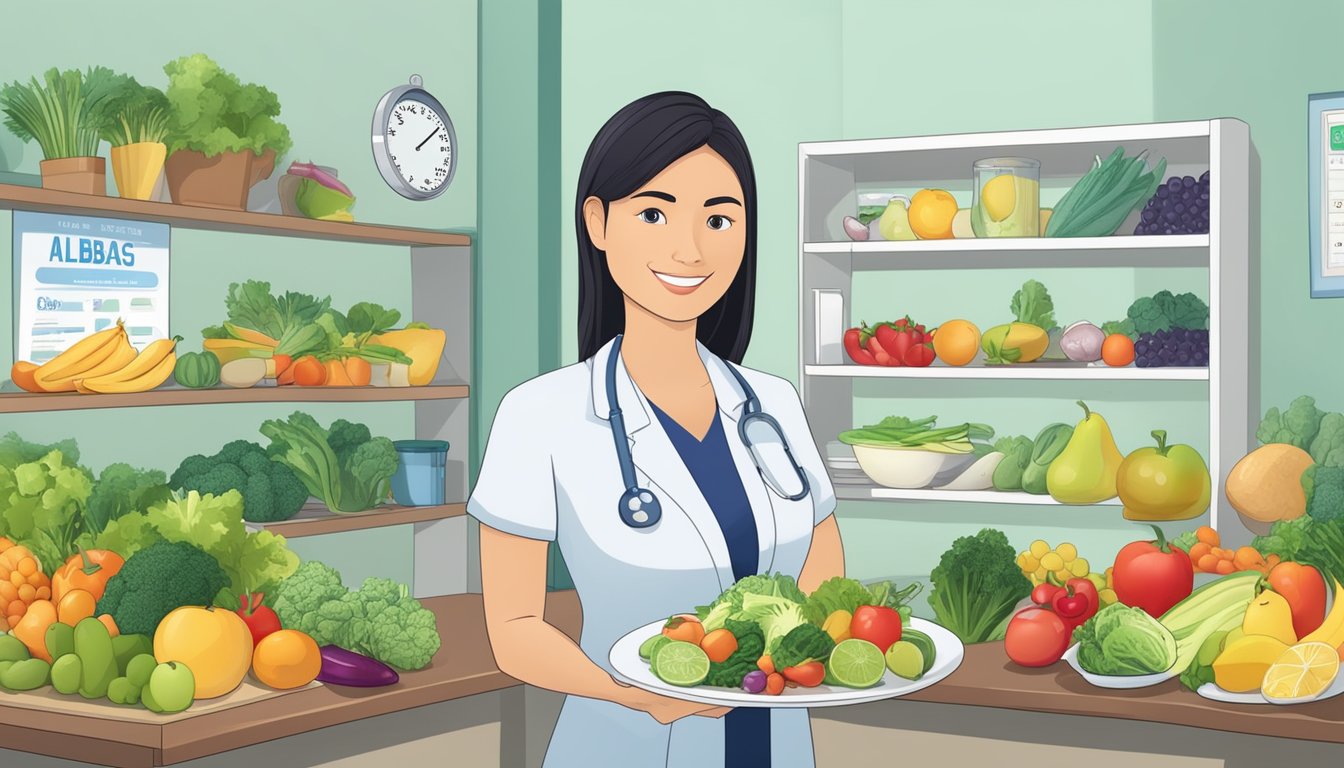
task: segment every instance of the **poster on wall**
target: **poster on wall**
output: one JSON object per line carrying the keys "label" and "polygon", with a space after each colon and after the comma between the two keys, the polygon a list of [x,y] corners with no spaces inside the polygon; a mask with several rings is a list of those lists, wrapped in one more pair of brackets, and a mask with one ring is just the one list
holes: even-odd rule
{"label": "poster on wall", "polygon": [[1312,298],[1344,297],[1344,92],[1309,95],[1308,122],[1308,153],[1310,272],[1310,285]]}
{"label": "poster on wall", "polygon": [[15,211],[13,217],[14,288],[17,311],[14,346],[15,359],[42,364],[88,335],[123,320],[131,343],[138,351],[156,339],[169,336],[169,249],[170,229],[168,225],[112,219]]}

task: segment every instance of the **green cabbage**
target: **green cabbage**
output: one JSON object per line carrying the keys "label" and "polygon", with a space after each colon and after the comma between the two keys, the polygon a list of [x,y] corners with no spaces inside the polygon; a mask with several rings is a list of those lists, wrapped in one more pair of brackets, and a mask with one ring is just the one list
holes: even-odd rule
{"label": "green cabbage", "polygon": [[1100,675],[1140,675],[1160,673],[1171,668],[1177,657],[1177,644],[1170,631],[1142,609],[1114,603],[1101,610],[1074,632],[1073,640],[1078,643],[1078,663],[1085,671]]}

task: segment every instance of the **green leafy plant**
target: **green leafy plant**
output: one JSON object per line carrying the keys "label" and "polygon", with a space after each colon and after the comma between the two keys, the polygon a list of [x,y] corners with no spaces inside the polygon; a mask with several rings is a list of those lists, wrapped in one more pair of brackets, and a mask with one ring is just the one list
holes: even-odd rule
{"label": "green leafy plant", "polygon": [[278,98],[272,91],[260,85],[242,82],[203,53],[172,60],[164,69],[170,80],[166,95],[169,105],[169,153],[184,149],[199,151],[207,156],[249,150],[259,155],[271,148],[279,158],[293,146],[288,129],[276,119],[280,112]]}
{"label": "green leafy plant", "polygon": [[5,117],[4,124],[22,141],[37,141],[46,160],[65,158],[96,156],[108,117],[106,101],[121,88],[127,79],[103,67],[93,67],[86,71],[48,69],[40,82],[35,76],[27,84],[15,81],[0,88],[0,99]]}
{"label": "green leafy plant", "polygon": [[165,94],[157,88],[140,84],[132,78],[127,78],[103,104],[101,111],[106,117],[103,129],[103,136],[113,147],[145,142],[164,142],[169,132],[169,103]]}

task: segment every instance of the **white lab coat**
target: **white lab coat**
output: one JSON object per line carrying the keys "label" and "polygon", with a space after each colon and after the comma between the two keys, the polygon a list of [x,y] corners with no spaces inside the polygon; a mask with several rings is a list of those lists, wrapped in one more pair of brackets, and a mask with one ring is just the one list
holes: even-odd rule
{"label": "white lab coat", "polygon": [[[502,399],[492,426],[478,481],[468,502],[468,512],[484,524],[515,535],[558,542],[583,607],[581,648],[593,662],[610,672],[609,650],[616,640],[633,629],[709,602],[734,582],[729,552],[716,518],[674,446],[622,364],[617,364],[616,387],[639,484],[659,495],[662,521],[650,529],[633,529],[622,522],[617,507],[624,488],[610,428],[605,374],[610,342],[592,358],[537,377],[515,387]],[[709,373],[727,440],[755,516],[760,546],[758,570],[799,576],[809,549],[814,526],[833,513],[836,498],[794,388],[786,379],[739,367],[766,412],[777,420],[810,484],[811,494],[798,501],[785,500],[768,489],[736,430],[745,397],[723,361],[700,344],[699,351]],[[623,768],[717,768],[724,763],[724,721],[694,716],[664,726],[645,713],[605,701],[568,696],[546,751],[545,767],[616,766]],[[772,711],[772,765],[776,768],[810,768],[814,765],[810,726],[806,709],[781,709]]]}

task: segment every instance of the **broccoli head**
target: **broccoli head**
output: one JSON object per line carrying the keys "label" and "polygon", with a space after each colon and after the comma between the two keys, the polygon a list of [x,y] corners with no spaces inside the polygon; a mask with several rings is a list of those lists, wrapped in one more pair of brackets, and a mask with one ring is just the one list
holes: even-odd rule
{"label": "broccoli head", "polygon": [[995,629],[1032,590],[1032,585],[1015,562],[1016,553],[1004,533],[995,529],[985,528],[975,535],[959,537],[943,555],[931,574],[932,590],[928,600],[940,624],[953,632],[966,644],[988,641]]}
{"label": "broccoli head", "polygon": [[708,685],[737,688],[741,686],[743,678],[750,672],[758,668],[757,664],[765,649],[764,633],[755,622],[728,619],[725,624],[725,628],[732,633],[737,641],[737,650],[722,662],[711,662],[709,674],[705,682]]}
{"label": "broccoli head", "polygon": [[1337,519],[1344,519],[1344,467],[1315,465],[1304,472],[1302,480],[1308,496],[1307,515],[1314,521],[1322,522]]}
{"label": "broccoli head", "polygon": [[376,437],[356,446],[343,457],[338,450],[337,454],[341,459],[341,497],[343,507],[357,509],[370,509],[389,496],[391,478],[396,472],[399,460],[394,444],[387,437]]}
{"label": "broccoli head", "polygon": [[808,623],[797,626],[784,636],[772,658],[776,668],[780,670],[814,660],[826,660],[834,646],[834,642],[830,635],[816,625]]}
{"label": "broccoli head", "polygon": [[221,495],[230,490],[238,490],[244,498],[244,520],[260,523],[282,521],[293,517],[308,499],[308,490],[289,466],[271,459],[261,446],[245,440],[236,440],[227,444],[214,456],[193,455],[184,460],[170,478],[170,486],[187,491],[195,490],[203,494]]}
{"label": "broccoli head", "polygon": [[338,418],[332,422],[328,429],[327,442],[342,465],[348,465],[351,455],[362,445],[373,439],[372,435],[367,425]]}
{"label": "broccoli head", "polygon": [[1293,445],[1304,450],[1308,450],[1317,436],[1325,413],[1317,408],[1313,397],[1301,396],[1294,400],[1286,410],[1282,412],[1276,407],[1269,408],[1257,430],[1256,437],[1261,444],[1280,443]]}
{"label": "broccoli head", "polygon": [[96,605],[96,614],[111,614],[119,630],[124,634],[153,634],[164,617],[173,610],[185,606],[211,606],[220,591],[230,584],[229,577],[211,555],[188,543],[160,541],[134,553],[119,571],[109,579],[103,596]]}
{"label": "broccoli head", "polygon": [[320,636],[317,627],[322,617],[319,611],[325,603],[336,600],[347,593],[338,571],[316,560],[305,560],[294,573],[282,581],[275,594],[273,607],[285,628],[300,630],[316,638]]}

